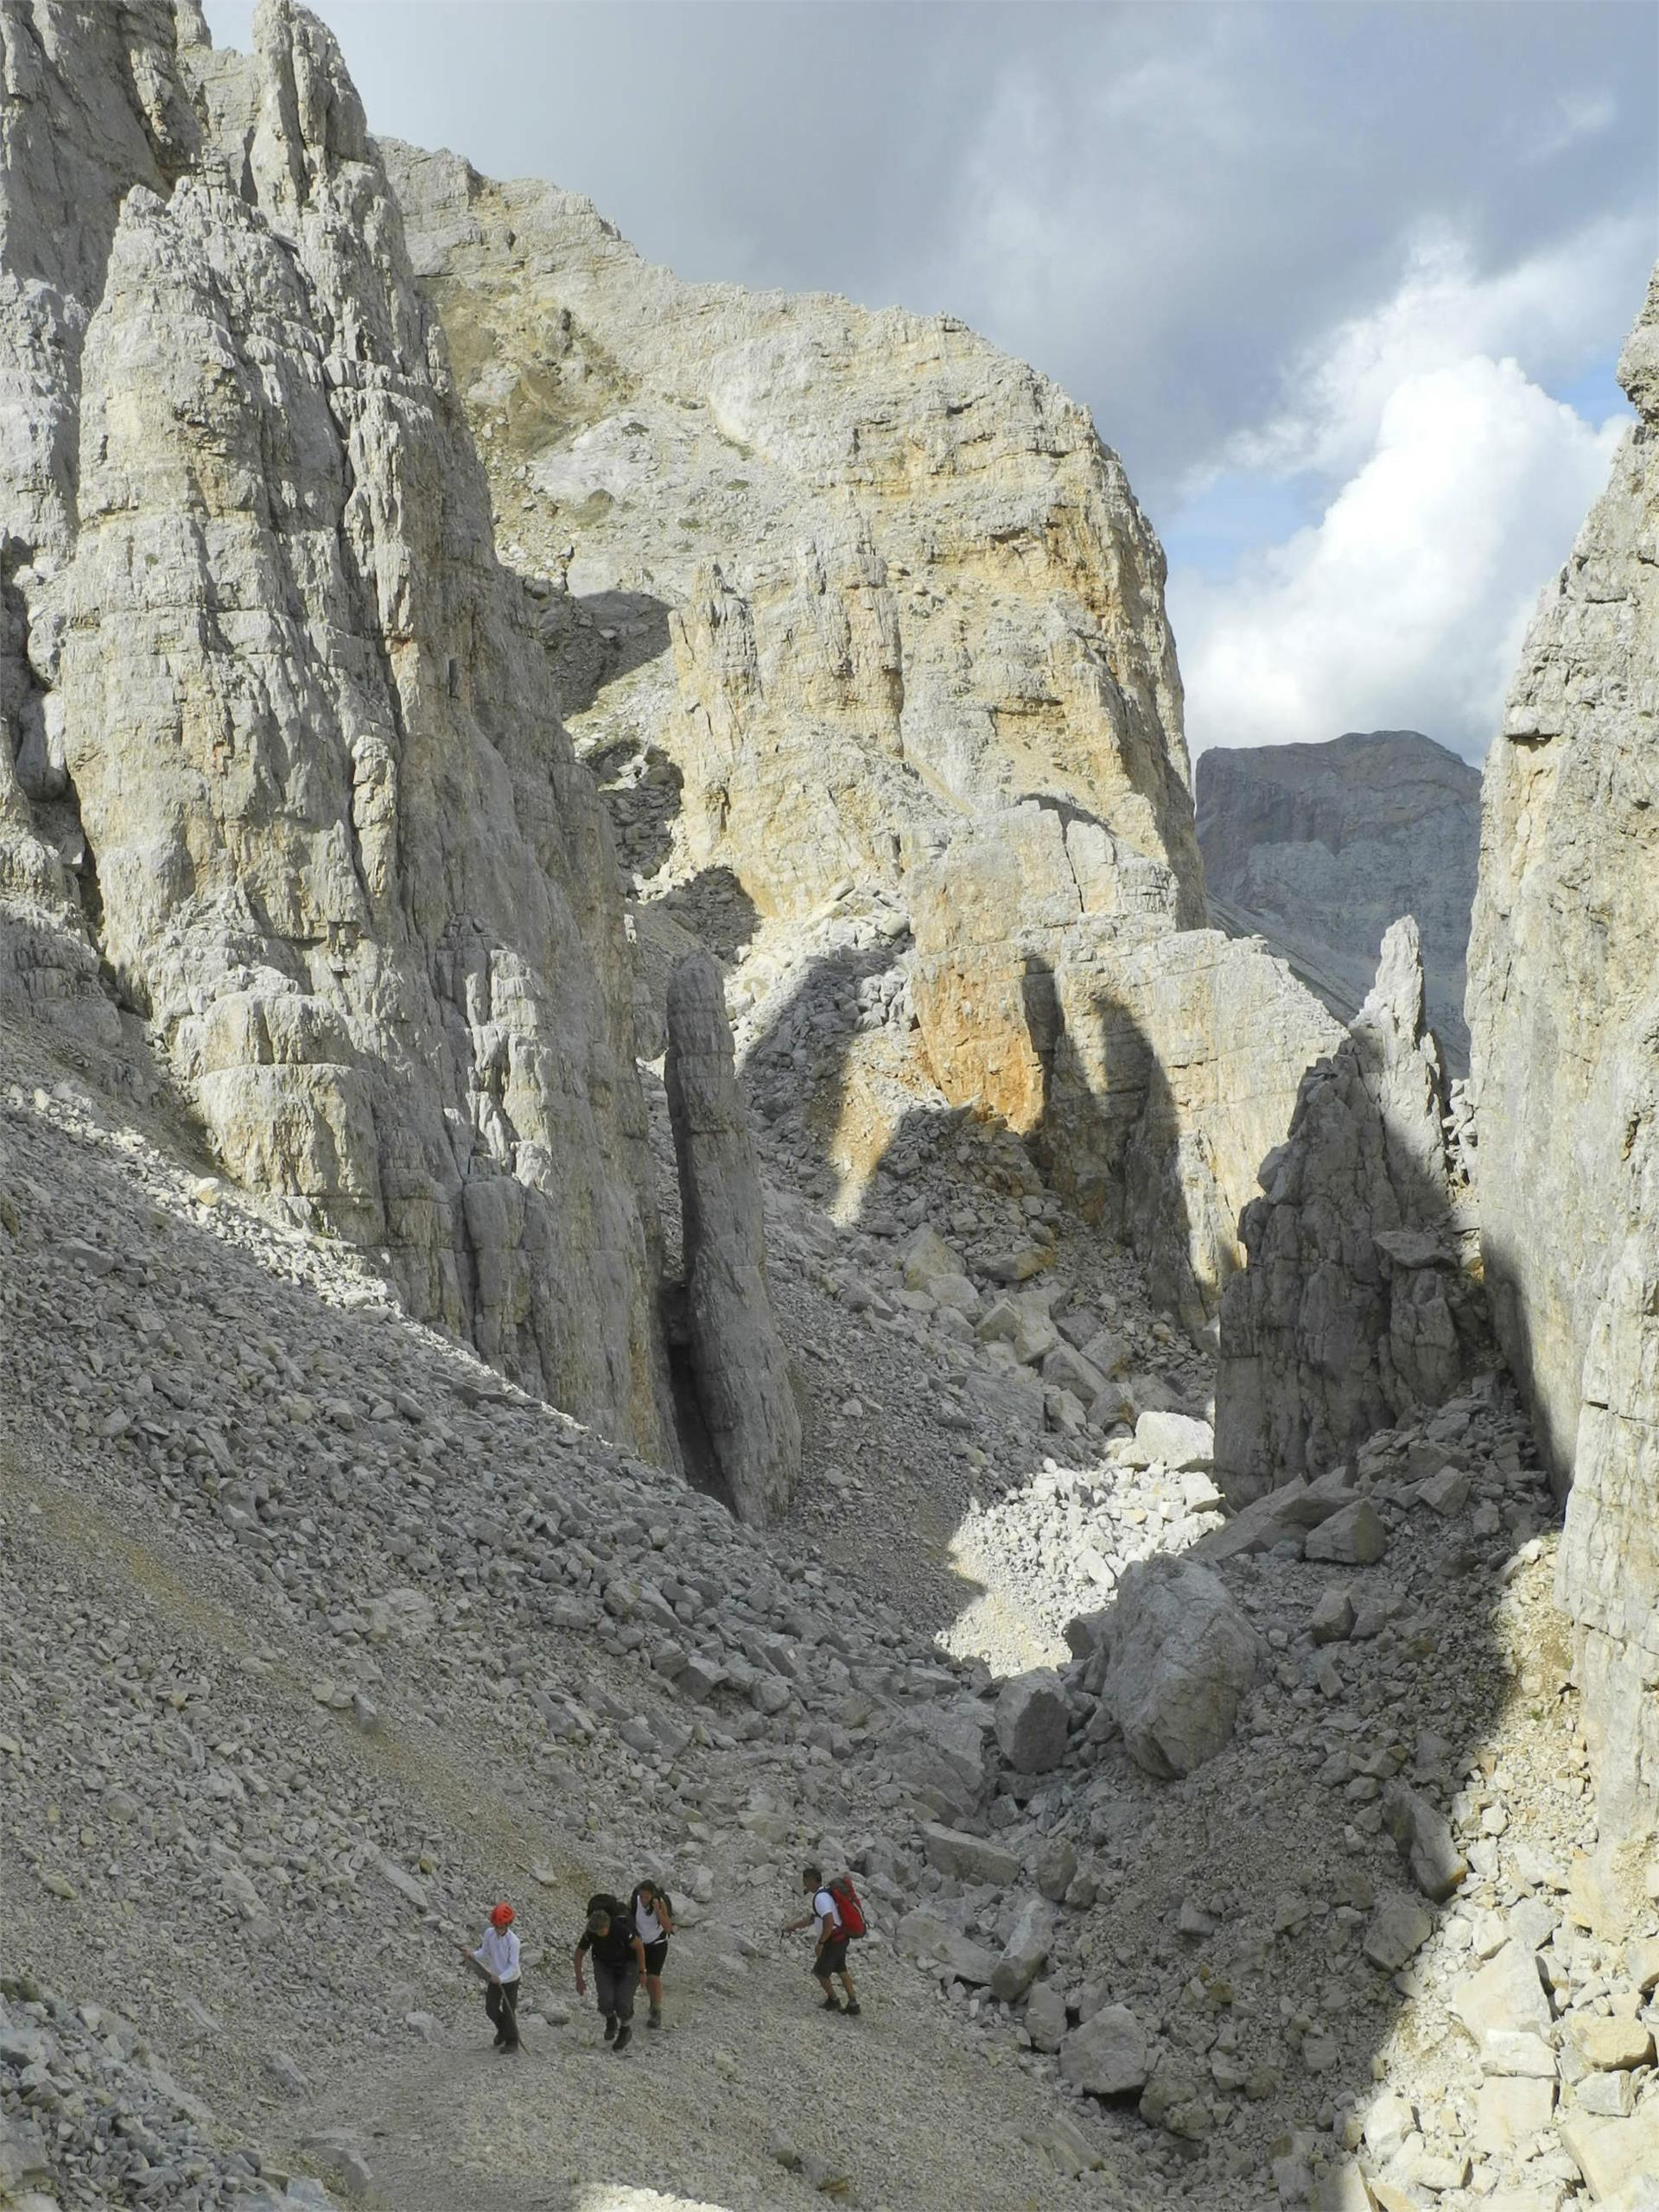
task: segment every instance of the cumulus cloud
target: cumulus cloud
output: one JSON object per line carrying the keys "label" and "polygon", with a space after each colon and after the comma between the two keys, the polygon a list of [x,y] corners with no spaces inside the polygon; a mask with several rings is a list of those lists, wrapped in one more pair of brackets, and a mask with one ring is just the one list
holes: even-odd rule
{"label": "cumulus cloud", "polygon": [[1586,334],[1618,329],[1634,311],[1630,270],[1642,265],[1652,246],[1651,225],[1633,216],[1606,217],[1505,267],[1481,273],[1468,241],[1443,223],[1424,226],[1408,248],[1405,275],[1380,306],[1344,320],[1291,365],[1285,380],[1291,403],[1262,426],[1243,430],[1230,439],[1211,467],[1284,473],[1307,468],[1327,475],[1355,468],[1371,448],[1395,393],[1412,378],[1478,358],[1520,358],[1535,379],[1546,384],[1581,366]]}
{"label": "cumulus cloud", "polygon": [[1322,741],[1350,728],[1418,727],[1478,758],[1495,724],[1505,683],[1541,586],[1567,554],[1586,510],[1604,485],[1622,422],[1592,426],[1530,379],[1515,360],[1478,354],[1400,376],[1377,404],[1370,450],[1314,524],[1249,561],[1224,583],[1177,571],[1170,598],[1187,690],[1189,734],[1194,747]]}

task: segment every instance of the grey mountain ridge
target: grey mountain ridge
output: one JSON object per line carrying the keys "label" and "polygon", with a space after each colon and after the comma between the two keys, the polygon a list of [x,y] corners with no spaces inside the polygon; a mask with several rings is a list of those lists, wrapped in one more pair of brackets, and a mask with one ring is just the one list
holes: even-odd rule
{"label": "grey mountain ridge", "polygon": [[1468,1033],[1463,1009],[1467,945],[1479,847],[1480,772],[1428,737],[1408,729],[1351,732],[1323,744],[1212,749],[1199,757],[1195,772],[1197,826],[1212,920],[1239,935],[1259,931],[1341,1020],[1351,1019],[1370,988],[1384,933],[1392,922],[1409,913],[1421,931],[1429,1016],[1457,1073],[1467,1068]]}

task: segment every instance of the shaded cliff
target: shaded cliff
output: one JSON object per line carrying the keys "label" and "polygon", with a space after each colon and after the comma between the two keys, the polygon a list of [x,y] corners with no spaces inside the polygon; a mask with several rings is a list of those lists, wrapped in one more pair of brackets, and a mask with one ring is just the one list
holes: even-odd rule
{"label": "shaded cliff", "polygon": [[1467,1066],[1468,1036],[1463,1012],[1467,943],[1479,847],[1479,771],[1414,731],[1351,732],[1325,744],[1212,750],[1199,757],[1195,772],[1197,828],[1213,917],[1229,930],[1262,932],[1288,957],[1298,974],[1344,1020],[1356,1009],[1369,988],[1384,934],[1392,921],[1410,913],[1420,927],[1430,1020],[1458,1071]]}
{"label": "shaded cliff", "polygon": [[1558,1485],[1570,1484],[1559,1593],[1577,1626],[1579,1675],[1601,1777],[1605,1821],[1659,1814],[1659,273],[1618,367],[1637,415],[1562,574],[1541,603],[1484,774],[1480,887],[1471,943],[1470,992],[1483,1241],[1497,1328],[1526,1393]]}

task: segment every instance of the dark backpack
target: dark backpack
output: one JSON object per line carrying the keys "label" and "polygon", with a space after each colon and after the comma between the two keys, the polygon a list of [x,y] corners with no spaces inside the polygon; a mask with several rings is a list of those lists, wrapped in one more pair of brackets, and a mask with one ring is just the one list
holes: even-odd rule
{"label": "dark backpack", "polygon": [[862,1938],[867,1933],[867,1925],[861,1904],[849,1875],[844,1874],[831,1880],[825,1885],[837,1909],[840,1917],[840,1935],[844,1941]]}

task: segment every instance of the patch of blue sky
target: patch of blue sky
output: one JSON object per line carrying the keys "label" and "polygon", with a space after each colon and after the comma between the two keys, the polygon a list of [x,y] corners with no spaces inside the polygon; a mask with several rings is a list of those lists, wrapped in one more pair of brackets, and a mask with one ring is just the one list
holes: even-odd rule
{"label": "patch of blue sky", "polygon": [[1253,473],[1229,472],[1219,474],[1185,500],[1159,527],[1170,566],[1193,569],[1210,581],[1224,582],[1234,576],[1244,560],[1268,547],[1282,543],[1300,529],[1319,520],[1322,505],[1319,486],[1305,474],[1271,477]]}
{"label": "patch of blue sky", "polygon": [[1584,420],[1599,427],[1614,415],[1629,416],[1634,413],[1615,376],[1615,356],[1610,354],[1594,364],[1572,380],[1548,385],[1552,397],[1569,406]]}

